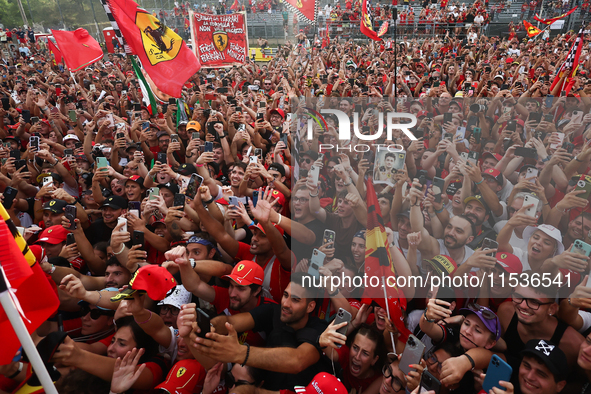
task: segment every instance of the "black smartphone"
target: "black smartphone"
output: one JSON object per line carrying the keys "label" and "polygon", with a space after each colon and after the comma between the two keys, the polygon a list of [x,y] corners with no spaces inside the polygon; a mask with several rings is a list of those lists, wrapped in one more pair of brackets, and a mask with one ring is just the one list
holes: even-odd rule
{"label": "black smartphone", "polygon": [[167,154],[163,152],[159,152],[157,155],[157,161],[161,163],[162,164],[167,164]]}
{"label": "black smartphone", "polygon": [[19,150],[17,149],[15,149],[10,151],[10,157],[11,157],[18,161],[19,159],[20,161],[21,154]]}
{"label": "black smartphone", "polygon": [[197,335],[202,338],[205,338],[205,335],[211,331],[211,319],[209,315],[204,311],[200,308],[196,308],[197,314],[197,322],[199,326],[201,332]]}
{"label": "black smartphone", "polygon": [[206,142],[205,143],[205,147],[204,152],[213,152],[213,142],[209,141],[208,141]]}
{"label": "black smartphone", "polygon": [[419,180],[422,186],[425,186],[427,182],[427,171],[423,170],[421,170],[417,172],[417,177]]}
{"label": "black smartphone", "polygon": [[534,121],[537,123],[539,123],[541,121],[542,117],[542,113],[540,112],[530,112],[529,115],[528,120],[531,121],[533,120]]}
{"label": "black smartphone", "polygon": [[30,123],[31,118],[31,114],[29,110],[25,110],[23,109],[21,113],[21,114],[23,118],[26,123]]}
{"label": "black smartphone", "polygon": [[73,149],[64,149],[64,156],[67,157],[73,156],[73,153],[74,155]]}
{"label": "black smartphone", "polygon": [[543,118],[545,122],[553,122],[554,120],[554,115],[550,114],[545,114]]}
{"label": "black smartphone", "polygon": [[287,148],[288,146],[288,138],[287,134],[283,133],[282,133],[280,137],[280,141],[284,143]]}
{"label": "black smartphone", "polygon": [[120,132],[119,132],[117,133],[116,134],[116,139],[124,138],[125,136],[125,134]]}
{"label": "black smartphone", "polygon": [[3,109],[7,111],[10,109],[10,99],[8,98],[3,98],[5,97],[1,98],[2,104]]}
{"label": "black smartphone", "polygon": [[422,375],[420,384],[419,393],[423,393],[427,392],[432,391],[436,394],[439,394],[441,388],[441,384],[439,380],[434,377],[428,370],[424,370]]}
{"label": "black smartphone", "polygon": [[448,112],[449,113],[444,113],[443,122],[444,125],[447,122],[452,122],[453,116],[453,114]]}
{"label": "black smartphone", "polygon": [[39,117],[38,117],[34,116],[36,117],[31,117],[30,121],[31,125],[33,125],[39,122]]}
{"label": "black smartphone", "polygon": [[256,117],[256,121],[264,121],[264,113],[257,113]]}
{"label": "black smartphone", "polygon": [[24,167],[26,167],[26,160],[22,159],[16,160],[15,167],[17,171]]}
{"label": "black smartphone", "polygon": [[33,151],[35,151],[35,152],[39,150],[39,145],[40,137],[36,136],[31,136],[29,139],[29,144]]}
{"label": "black smartphone", "polygon": [[521,157],[528,158],[537,159],[537,153],[536,149],[533,148],[517,147],[514,152],[515,156],[519,156]]}
{"label": "black smartphone", "polygon": [[503,90],[507,90],[511,87],[507,84],[502,84],[500,89],[501,91]]}
{"label": "black smartphone", "polygon": [[64,209],[64,215],[66,218],[70,223],[70,230],[75,230],[76,226],[75,219],[77,215],[77,207],[73,205],[67,205]]}
{"label": "black smartphone", "polygon": [[514,121],[508,121],[505,129],[508,131],[516,132],[516,122]]}
{"label": "black smartphone", "polygon": [[68,246],[73,244],[76,243],[74,234],[72,233],[68,233],[67,236],[66,241],[66,245]]}
{"label": "black smartphone", "polygon": [[168,104],[171,105],[176,105],[176,99],[174,98],[169,98]]}
{"label": "black smartphone", "polygon": [[134,112],[140,112],[141,110],[141,104],[139,103],[134,103]]}
{"label": "black smartphone", "polygon": [[574,144],[565,141],[561,147],[567,151],[567,153],[572,154],[574,150],[575,146]]}
{"label": "black smartphone", "polygon": [[177,193],[174,195],[173,206],[176,207],[183,207],[184,210],[185,205],[185,201],[186,197],[184,194]]}
{"label": "black smartphone", "polygon": [[438,177],[434,177],[433,181],[432,190],[434,194],[435,198],[435,202],[440,203],[442,202],[442,194],[444,191],[444,186],[445,182],[444,179]]}
{"label": "black smartphone", "polygon": [[141,249],[145,249],[144,232],[136,230],[135,229],[133,233],[133,237],[132,241],[134,246],[136,245],[140,245],[142,246]]}
{"label": "black smartphone", "polygon": [[[489,238],[484,238],[482,245],[482,250],[497,249],[498,249],[498,244],[496,241]],[[489,253],[488,256],[494,257],[494,253]]]}
{"label": "black smartphone", "polygon": [[18,191],[18,190],[9,186],[7,186],[3,194],[4,198],[3,203],[4,208],[6,209],[10,209],[17,195]]}
{"label": "black smartphone", "polygon": [[261,148],[255,148],[254,153],[254,155],[258,157],[261,163],[263,160],[263,152]]}

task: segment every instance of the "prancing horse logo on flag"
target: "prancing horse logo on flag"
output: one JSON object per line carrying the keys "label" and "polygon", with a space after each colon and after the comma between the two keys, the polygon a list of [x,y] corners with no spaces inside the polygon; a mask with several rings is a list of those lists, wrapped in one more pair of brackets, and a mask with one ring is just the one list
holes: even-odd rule
{"label": "prancing horse logo on flag", "polygon": [[161,62],[174,59],[178,54],[181,48],[183,41],[175,32],[163,24],[155,17],[145,12],[137,11],[135,24],[139,27],[145,52],[150,62],[153,66]]}
{"label": "prancing horse logo on flag", "polygon": [[217,31],[213,33],[213,40],[215,47],[219,50],[217,51],[223,52],[226,48],[228,43],[228,39],[227,34],[225,31]]}

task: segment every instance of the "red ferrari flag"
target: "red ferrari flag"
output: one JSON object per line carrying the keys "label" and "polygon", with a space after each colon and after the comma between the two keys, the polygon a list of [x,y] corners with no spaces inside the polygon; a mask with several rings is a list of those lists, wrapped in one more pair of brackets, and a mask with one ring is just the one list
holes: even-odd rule
{"label": "red ferrari flag", "polygon": [[300,21],[312,24],[316,24],[318,7],[317,6],[317,0],[282,0],[288,7],[291,11],[295,13]]}
{"label": "red ferrari flag", "polygon": [[[27,329],[31,333],[50,317],[54,314],[59,306],[59,300],[56,293],[52,288],[48,279],[37,262],[35,256],[28,248],[11,220],[6,221],[0,217],[0,265],[5,274],[8,289],[15,304],[20,311]],[[21,344],[3,308],[0,306],[0,336],[2,340],[2,346],[0,346],[0,365],[10,364]],[[6,212],[2,206],[0,209],[3,218]],[[17,244],[17,239],[21,241],[21,245]],[[4,277],[0,275],[0,279],[4,281]],[[28,257],[33,261],[27,261]]]}
{"label": "red ferrari flag", "polygon": [[[133,54],[137,55],[145,71],[156,88],[165,94],[177,98],[181,97],[182,88],[185,82],[199,70],[201,66],[194,54],[187,46],[181,37],[148,12],[140,7],[132,0],[107,0],[113,16]],[[159,98],[160,96],[156,89],[153,89]]]}
{"label": "red ferrari flag", "polygon": [[49,38],[48,40],[48,46],[50,50],[54,56],[55,60],[55,64],[61,63],[62,61],[62,55],[58,48],[55,45]]}
{"label": "red ferrari flag", "polygon": [[382,40],[377,34],[373,27],[373,16],[372,14],[370,0],[363,0],[361,9],[360,28],[361,32],[365,35],[371,39],[378,41]]}
{"label": "red ferrari flag", "polygon": [[523,23],[526,31],[529,37],[534,37],[541,33],[542,31],[538,28],[534,26],[530,23],[525,20],[524,19]]}
{"label": "red ferrari flag", "polygon": [[77,71],[85,67],[102,59],[104,55],[102,49],[97,41],[83,28],[79,28],[74,31],[51,30],[53,35],[67,66],[70,71]]}
{"label": "red ferrari flag", "polygon": [[563,14],[552,18],[542,19],[536,14],[533,19],[544,24],[549,25],[553,23],[558,20],[562,19],[571,14],[579,7],[575,6],[574,8]]}
{"label": "red ferrari flag", "polygon": [[584,25],[582,25],[575,41],[574,41],[564,62],[561,66],[551,86],[550,91],[552,91],[562,78],[565,78],[562,83],[563,85],[562,89],[568,94],[574,84],[574,80],[573,78],[576,74],[578,69],[579,61],[582,50],[584,37]]}
{"label": "red ferrari flag", "polygon": [[[369,178],[366,182],[367,194],[367,204],[368,208],[365,259],[365,274],[368,278],[367,283],[371,285],[365,288],[362,299],[363,303],[370,304],[375,301],[379,306],[388,311],[391,319],[400,335],[400,339],[405,343],[410,333],[404,323],[402,309],[406,307],[406,298],[396,286],[396,276],[393,261],[388,244],[387,236],[377,197],[373,184],[373,180]],[[371,279],[378,277],[380,282]],[[381,283],[377,287],[375,283]]]}

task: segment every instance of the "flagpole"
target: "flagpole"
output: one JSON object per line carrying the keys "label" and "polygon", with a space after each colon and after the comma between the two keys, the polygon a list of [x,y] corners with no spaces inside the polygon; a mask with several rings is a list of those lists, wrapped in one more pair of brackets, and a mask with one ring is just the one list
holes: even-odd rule
{"label": "flagpole", "polygon": [[28,331],[10,295],[4,272],[0,263],[0,302],[17,336],[21,343],[23,350],[26,354],[40,382],[44,389],[45,393],[50,394],[58,394],[54,384],[47,370],[43,361],[40,356],[32,339],[28,333]]}
{"label": "flagpole", "polygon": [[[382,286],[384,293],[384,298],[387,314],[388,320],[391,321],[390,312],[388,302],[388,298],[386,288],[386,283],[385,278],[386,277],[382,276]],[[398,356],[397,352],[395,347],[396,345],[392,331],[390,331],[390,336],[392,343],[393,348],[393,352],[395,356]]]}

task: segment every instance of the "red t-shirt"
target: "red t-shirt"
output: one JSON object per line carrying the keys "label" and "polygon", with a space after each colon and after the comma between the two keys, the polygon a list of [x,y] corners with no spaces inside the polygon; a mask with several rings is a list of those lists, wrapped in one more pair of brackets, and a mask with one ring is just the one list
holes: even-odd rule
{"label": "red t-shirt", "polygon": [[[234,258],[239,261],[242,260],[247,260],[254,261],[262,267],[265,273],[265,280],[263,284],[263,291],[267,291],[274,301],[280,302],[283,292],[290,282],[291,272],[283,268],[280,262],[276,260],[276,255],[263,262],[259,261],[259,258],[250,252],[250,245],[245,243],[239,242],[239,250]],[[292,251],[293,260],[296,261]]]}

